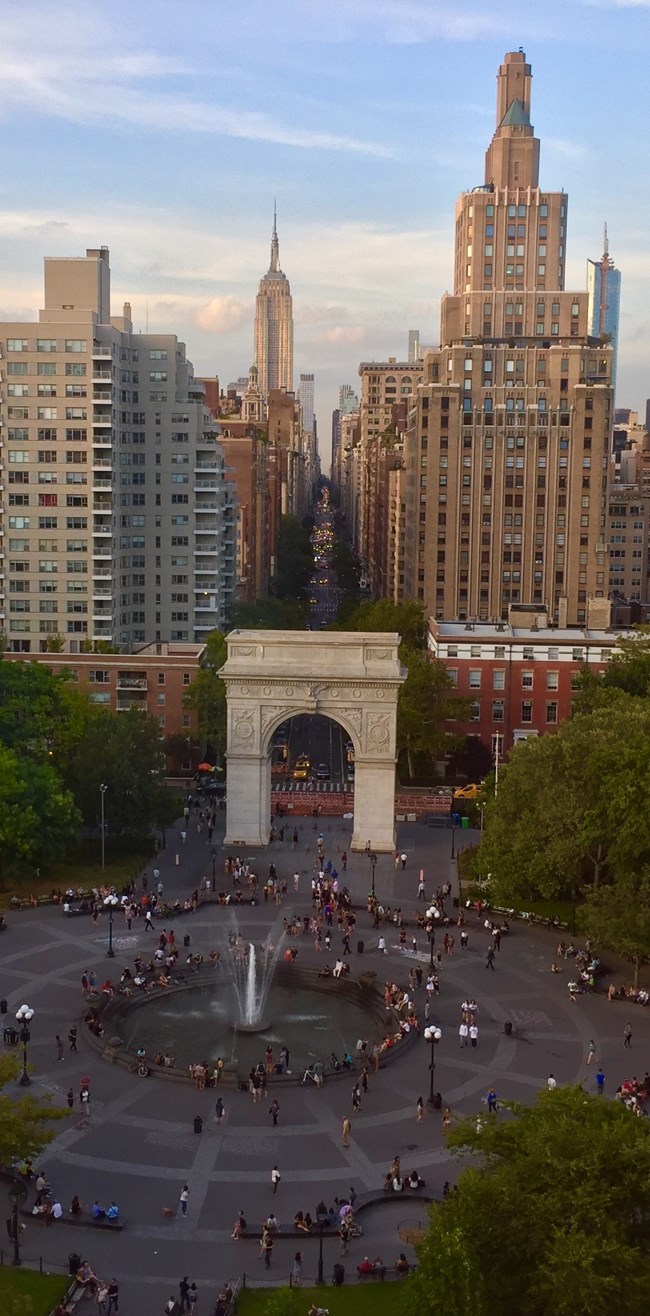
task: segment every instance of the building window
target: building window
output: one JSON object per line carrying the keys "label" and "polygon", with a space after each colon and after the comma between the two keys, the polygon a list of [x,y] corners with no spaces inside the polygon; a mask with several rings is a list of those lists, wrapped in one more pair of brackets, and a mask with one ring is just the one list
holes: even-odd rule
{"label": "building window", "polygon": [[527,700],[522,702],[521,709],[521,723],[532,723],[532,701]]}
{"label": "building window", "polygon": [[447,668],[447,674],[453,686],[457,688],[458,680],[458,669],[453,669]]}
{"label": "building window", "polygon": [[557,691],[558,687],[559,673],[556,671],[547,671],[546,678],[546,689],[549,691]]}
{"label": "building window", "polygon": [[475,701],[470,706],[470,721],[476,722],[480,721],[480,701]]}
{"label": "building window", "polygon": [[492,705],[492,718],[493,722],[503,722],[504,718],[504,700],[495,700]]}
{"label": "building window", "polygon": [[553,724],[557,723],[558,717],[558,705],[556,701],[552,701],[546,703],[546,724]]}
{"label": "building window", "polygon": [[469,669],[469,688],[480,688],[481,684],[481,673],[480,669]]}
{"label": "building window", "polygon": [[505,690],[505,670],[493,670],[493,690]]}

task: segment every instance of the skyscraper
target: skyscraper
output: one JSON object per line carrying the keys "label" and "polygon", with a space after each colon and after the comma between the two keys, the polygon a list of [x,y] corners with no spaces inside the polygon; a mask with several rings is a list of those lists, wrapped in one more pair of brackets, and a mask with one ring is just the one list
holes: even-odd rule
{"label": "skyscraper", "polygon": [[129,303],[119,316],[111,315],[109,251],[103,247],[87,250],[83,258],[45,260],[45,298],[38,322],[3,323],[0,327],[0,370],[5,383],[0,401],[0,469],[5,468],[8,492],[0,502],[0,529],[7,552],[8,604],[5,621],[4,585],[0,585],[0,627],[7,632],[9,652],[42,653],[62,637],[67,652],[78,652],[84,641],[126,644],[161,641],[198,642],[223,623],[234,594],[234,511],[232,486],[228,483],[218,429],[204,406],[205,387],[196,381],[182,342],[174,335],[134,333]]}
{"label": "skyscraper", "polygon": [[461,194],[456,206],[454,292],[441,301],[441,349],[424,353],[423,382],[418,386],[405,440],[406,488],[405,594],[420,598],[437,618],[468,621],[507,618],[511,607],[538,609],[560,625],[582,625],[598,613],[601,626],[608,610],[606,545],[604,532],[606,467],[612,412],[612,348],[595,344],[589,332],[587,292],[564,292],[568,200],[563,192],[548,192],[538,185],[540,144],[530,123],[531,69],[522,51],[507,53],[498,73],[496,130],[486,153],[485,182]]}
{"label": "skyscraper", "polygon": [[301,373],[298,394],[302,409],[302,419],[303,431],[313,434],[315,413],[314,408],[314,373]]}
{"label": "skyscraper", "polygon": [[289,392],[293,389],[293,332],[292,301],[289,282],[280,267],[276,215],[275,209],[274,216],[269,269],[260,281],[256,302],[254,360],[258,369],[260,390],[266,400],[271,389],[283,389]]}
{"label": "skyscraper", "polygon": [[599,261],[587,260],[587,283],[589,300],[588,311],[589,332],[593,337],[602,338],[606,337],[611,344],[613,356],[612,375],[612,386],[615,390],[618,343],[621,282],[621,275],[610,256],[607,229],[605,224],[603,254]]}
{"label": "skyscraper", "polygon": [[408,361],[412,364],[419,361],[421,356],[420,343],[420,331],[416,329],[411,329],[408,334]]}

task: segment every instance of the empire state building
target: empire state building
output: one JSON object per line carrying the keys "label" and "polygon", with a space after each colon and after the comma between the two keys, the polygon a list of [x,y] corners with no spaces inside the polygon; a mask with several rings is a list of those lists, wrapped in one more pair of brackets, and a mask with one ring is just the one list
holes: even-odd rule
{"label": "empire state building", "polygon": [[293,388],[293,331],[292,300],[289,281],[280,268],[279,247],[275,210],[274,217],[269,270],[260,281],[256,302],[254,361],[258,368],[259,386],[263,397],[267,399],[270,389],[282,389],[291,392]]}

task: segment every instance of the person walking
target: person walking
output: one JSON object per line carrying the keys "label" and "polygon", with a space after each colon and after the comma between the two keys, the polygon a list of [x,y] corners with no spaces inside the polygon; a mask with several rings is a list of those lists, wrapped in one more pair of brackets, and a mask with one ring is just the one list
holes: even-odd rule
{"label": "person walking", "polygon": [[595,1057],[596,1047],[595,1042],[592,1038],[589,1043],[588,1048],[588,1053],[586,1062],[590,1066]]}
{"label": "person walking", "polygon": [[442,1125],[443,1130],[451,1126],[452,1119],[452,1113],[451,1109],[448,1105],[443,1112]]}
{"label": "person walking", "polygon": [[361,1097],[359,1085],[355,1084],[352,1091],[352,1103],[353,1111],[355,1114],[359,1112],[361,1108]]}
{"label": "person walking", "polygon": [[425,887],[425,883],[422,875],[419,879],[417,891],[417,899],[424,901],[426,900]]}
{"label": "person walking", "polygon": [[407,854],[404,852],[402,852],[399,857],[402,871],[404,871],[406,867],[407,861]]}
{"label": "person walking", "polygon": [[274,1098],[269,1109],[269,1113],[272,1117],[272,1121],[273,1127],[277,1127],[280,1108],[278,1100]]}
{"label": "person walking", "polygon": [[460,939],[461,949],[466,949],[468,946],[469,935],[466,929],[462,929],[460,935]]}
{"label": "person walking", "polygon": [[416,1103],[416,1122],[422,1122],[424,1118],[424,1104],[422,1096],[419,1096]]}
{"label": "person walking", "polygon": [[344,1116],[342,1122],[342,1145],[344,1149],[348,1149],[350,1145],[351,1122],[347,1116]]}
{"label": "person walking", "polygon": [[298,1250],[295,1254],[291,1272],[291,1286],[294,1288],[301,1286],[302,1266],[302,1253]]}
{"label": "person walking", "polygon": [[56,1043],[57,1051],[57,1061],[63,1061],[65,1057],[64,1050],[64,1045],[60,1035],[57,1034],[55,1039]]}
{"label": "person walking", "polygon": [[495,957],[495,951],[493,946],[489,946],[486,958],[486,968],[491,968],[493,972],[495,969],[494,963]]}
{"label": "person walking", "polygon": [[271,1266],[273,1247],[273,1238],[270,1231],[266,1231],[263,1237],[262,1244],[262,1252],[264,1259],[265,1269],[269,1270]]}
{"label": "person walking", "polygon": [[189,1279],[186,1274],[179,1283],[180,1301],[180,1308],[181,1312],[186,1312],[190,1311],[190,1300],[189,1296],[190,1288]]}
{"label": "person walking", "polygon": [[107,1316],[111,1316],[112,1312],[119,1313],[119,1286],[114,1276],[108,1285],[107,1290],[108,1305],[107,1310]]}
{"label": "person walking", "polygon": [[67,1094],[66,1099],[68,1107],[72,1110],[74,1105],[74,1092],[72,1087],[69,1087]]}
{"label": "person walking", "polygon": [[478,1026],[474,1023],[469,1024],[469,1035],[470,1041],[472,1048],[476,1049],[478,1040]]}
{"label": "person walking", "polygon": [[551,1072],[547,1079],[547,1087],[549,1092],[557,1090],[557,1082],[553,1074]]}
{"label": "person walking", "polygon": [[223,1117],[225,1113],[225,1108],[224,1103],[221,1097],[216,1100],[215,1111],[216,1123],[221,1124]]}
{"label": "person walking", "polygon": [[68,1033],[68,1039],[71,1053],[77,1053],[77,1036],[78,1034],[77,1025],[72,1025]]}
{"label": "person walking", "polygon": [[605,1075],[600,1066],[596,1073],[595,1078],[598,1093],[601,1097],[604,1093]]}
{"label": "person walking", "polygon": [[629,1022],[625,1025],[624,1032],[624,1047],[631,1047],[632,1033],[632,1028]]}
{"label": "person walking", "polygon": [[378,946],[377,948],[379,953],[388,954],[385,939],[383,936],[380,936],[378,940]]}
{"label": "person walking", "polygon": [[488,1110],[488,1113],[496,1113],[498,1104],[496,1091],[491,1086],[486,1095],[486,1102]]}
{"label": "person walking", "polygon": [[469,1031],[467,1023],[463,1021],[459,1026],[458,1033],[459,1031],[460,1046],[463,1047],[468,1045],[468,1039]]}
{"label": "person walking", "polygon": [[153,930],[153,923],[151,910],[148,907],[145,914],[145,931]]}
{"label": "person walking", "polygon": [[84,1117],[90,1117],[90,1092],[87,1086],[81,1086],[79,1097],[81,1107]]}
{"label": "person walking", "polygon": [[276,1164],[271,1171],[271,1178],[272,1190],[273,1194],[276,1194],[281,1177],[280,1173]]}
{"label": "person walking", "polygon": [[348,1245],[350,1234],[350,1229],[345,1216],[341,1221],[339,1228],[339,1235],[341,1243],[341,1255],[345,1258],[348,1254]]}
{"label": "person walking", "polygon": [[187,1212],[189,1193],[189,1187],[185,1183],[181,1191],[179,1200],[181,1213],[184,1218],[187,1214]]}

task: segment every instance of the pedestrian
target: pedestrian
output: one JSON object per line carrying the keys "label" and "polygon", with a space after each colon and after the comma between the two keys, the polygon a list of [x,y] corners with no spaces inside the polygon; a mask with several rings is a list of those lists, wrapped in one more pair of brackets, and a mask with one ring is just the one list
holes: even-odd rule
{"label": "pedestrian", "polygon": [[222,1121],[225,1112],[225,1108],[224,1103],[220,1096],[217,1100],[215,1107],[215,1114],[217,1123],[220,1124]]}
{"label": "pedestrian", "polygon": [[342,1144],[344,1149],[349,1148],[350,1144],[351,1123],[348,1117],[344,1115],[342,1122]]}
{"label": "pedestrian", "polygon": [[494,972],[494,968],[495,952],[493,946],[489,946],[486,958],[486,968],[491,968]]}
{"label": "pedestrian", "polygon": [[426,900],[425,887],[425,883],[422,874],[419,879],[417,891],[417,899],[425,901]]}
{"label": "pedestrian", "polygon": [[547,1079],[547,1085],[548,1091],[555,1091],[557,1087],[557,1082],[553,1074],[550,1073]]}
{"label": "pedestrian", "polygon": [[424,1118],[424,1104],[422,1096],[419,1096],[416,1103],[416,1122],[422,1122]]}
{"label": "pedestrian", "polygon": [[114,1276],[108,1285],[107,1292],[108,1301],[107,1316],[111,1316],[111,1313],[119,1311],[119,1291],[118,1284]]}
{"label": "pedestrian", "polygon": [[147,908],[145,916],[145,931],[153,929],[153,925],[151,909]]}
{"label": "pedestrian", "polygon": [[477,1048],[478,1034],[478,1029],[477,1024],[473,1023],[469,1025],[469,1035],[472,1048]]}
{"label": "pedestrian", "polygon": [[632,1038],[632,1028],[630,1023],[628,1022],[624,1029],[624,1047],[630,1047]]}
{"label": "pedestrian", "polygon": [[74,1092],[71,1086],[68,1090],[66,1099],[68,1107],[72,1109],[74,1105]]}
{"label": "pedestrian", "polygon": [[280,1107],[277,1099],[273,1099],[273,1100],[269,1109],[269,1113],[272,1117],[272,1121],[273,1127],[277,1127]]}
{"label": "pedestrian", "polygon": [[291,1287],[301,1287],[302,1263],[302,1253],[298,1250],[295,1254],[291,1272]]}
{"label": "pedestrian", "polygon": [[442,1125],[443,1129],[450,1127],[452,1120],[452,1114],[451,1109],[448,1105],[443,1112]]}
{"label": "pedestrian", "polygon": [[64,1045],[60,1035],[57,1034],[56,1037],[57,1057],[57,1061],[61,1061],[64,1060]]}
{"label": "pedestrian", "polygon": [[463,1021],[460,1025],[458,1030],[459,1034],[460,1043],[461,1047],[468,1045],[468,1037],[469,1031],[467,1023]]}
{"label": "pedestrian", "polygon": [[86,969],[81,976],[81,986],[82,994],[86,994],[88,990],[89,982],[88,972]]}
{"label": "pedestrian", "polygon": [[189,1294],[190,1288],[188,1276],[184,1276],[179,1284],[180,1298],[180,1307],[182,1313],[190,1310],[190,1305]]}
{"label": "pedestrian", "polygon": [[604,1093],[605,1075],[600,1066],[595,1076],[595,1080],[597,1087],[598,1093],[601,1097]]}
{"label": "pedestrian", "polygon": [[461,949],[466,949],[468,945],[468,934],[467,930],[463,929],[460,934],[460,939]]}
{"label": "pedestrian", "polygon": [[262,1248],[266,1270],[270,1269],[273,1249],[273,1238],[271,1233],[268,1231],[263,1235]]}
{"label": "pedestrian", "polygon": [[77,1026],[73,1025],[70,1029],[68,1035],[68,1039],[71,1053],[77,1053],[77,1032],[78,1034]]}
{"label": "pedestrian", "polygon": [[90,1115],[90,1093],[87,1087],[81,1087],[79,1099],[82,1111],[84,1116],[87,1117]]}
{"label": "pedestrian", "polygon": [[271,1176],[272,1192],[276,1194],[281,1177],[280,1173],[276,1164],[274,1166],[271,1172]]}
{"label": "pedestrian", "polygon": [[190,1311],[194,1313],[198,1302],[198,1290],[196,1282],[192,1282],[189,1293],[190,1305]]}
{"label": "pedestrian", "polygon": [[595,1057],[596,1045],[593,1039],[589,1042],[587,1059],[586,1062],[589,1066]]}
{"label": "pedestrian", "polygon": [[354,1113],[358,1113],[361,1108],[361,1099],[359,1085],[355,1083],[352,1093],[352,1105]]}
{"label": "pedestrian", "polygon": [[165,1316],[180,1316],[181,1310],[180,1304],[172,1294],[166,1303],[164,1310]]}
{"label": "pedestrian", "polygon": [[341,855],[342,870],[344,873],[347,869],[347,853],[345,850]]}
{"label": "pedestrian", "polygon": [[153,872],[153,879],[157,885],[160,880],[160,871],[158,867],[154,867]]}
{"label": "pedestrian", "polygon": [[189,1188],[187,1184],[184,1184],[179,1197],[181,1213],[184,1218],[187,1214],[187,1212],[189,1193]]}
{"label": "pedestrian", "polygon": [[378,940],[378,949],[379,953],[388,954],[385,939],[383,936],[380,936]]}
{"label": "pedestrian", "polygon": [[498,1106],[497,1099],[497,1095],[493,1087],[489,1088],[485,1099],[489,1113],[496,1113]]}
{"label": "pedestrian", "polygon": [[402,852],[399,857],[401,864],[401,868],[403,872],[406,867],[407,860],[407,856],[405,852]]}
{"label": "pedestrian", "polygon": [[341,1221],[339,1229],[339,1235],[341,1242],[341,1255],[345,1257],[348,1255],[348,1243],[350,1235],[350,1229],[345,1216]]}
{"label": "pedestrian", "polygon": [[293,882],[294,892],[298,893],[299,887],[299,872],[295,871],[293,878]]}
{"label": "pedestrian", "polygon": [[369,1085],[368,1076],[368,1070],[366,1066],[364,1066],[361,1073],[361,1080],[360,1078],[361,1086],[365,1096],[368,1092]]}

